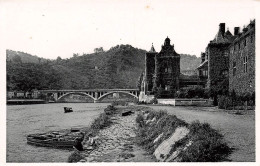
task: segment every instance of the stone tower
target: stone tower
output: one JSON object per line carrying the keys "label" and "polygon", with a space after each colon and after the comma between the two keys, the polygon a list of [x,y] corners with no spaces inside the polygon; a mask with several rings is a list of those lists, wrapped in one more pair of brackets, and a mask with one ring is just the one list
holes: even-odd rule
{"label": "stone tower", "polygon": [[178,90],[179,88],[180,65],[180,55],[174,51],[174,45],[170,45],[170,39],[167,37],[164,42],[164,46],[163,44],[161,50],[158,54],[156,54],[154,58],[155,62],[154,63],[155,65],[153,79],[153,86],[152,91],[157,91],[160,87],[169,92]]}

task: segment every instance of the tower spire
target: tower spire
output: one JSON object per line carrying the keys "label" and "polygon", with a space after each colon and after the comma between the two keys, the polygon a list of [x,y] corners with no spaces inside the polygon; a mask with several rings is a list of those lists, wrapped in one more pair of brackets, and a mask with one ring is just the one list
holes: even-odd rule
{"label": "tower spire", "polygon": [[149,52],[156,52],[154,47],[153,44],[153,42],[151,48]]}

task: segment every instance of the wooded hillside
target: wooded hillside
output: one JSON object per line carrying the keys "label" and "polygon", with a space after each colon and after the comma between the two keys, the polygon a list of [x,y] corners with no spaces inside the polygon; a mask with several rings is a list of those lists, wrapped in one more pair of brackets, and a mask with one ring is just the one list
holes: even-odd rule
{"label": "wooded hillside", "polygon": [[[26,53],[9,50],[6,51],[7,55],[7,90],[23,90],[25,91],[33,89],[73,89],[114,88],[136,88],[137,81],[140,75],[144,70],[144,60],[146,51],[141,49],[135,48],[130,45],[118,45],[106,51],[98,51],[92,54],[85,54],[81,55],[75,54],[71,59],[63,59],[59,57],[55,60],[50,60],[31,55]],[[185,55],[181,55],[181,70],[190,70],[194,69],[199,65],[200,59],[195,56]]]}

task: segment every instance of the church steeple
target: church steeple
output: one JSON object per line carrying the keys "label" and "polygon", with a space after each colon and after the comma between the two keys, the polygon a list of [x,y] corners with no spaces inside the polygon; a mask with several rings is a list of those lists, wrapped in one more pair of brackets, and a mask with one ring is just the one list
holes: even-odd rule
{"label": "church steeple", "polygon": [[154,47],[152,42],[152,46],[149,52],[156,52]]}

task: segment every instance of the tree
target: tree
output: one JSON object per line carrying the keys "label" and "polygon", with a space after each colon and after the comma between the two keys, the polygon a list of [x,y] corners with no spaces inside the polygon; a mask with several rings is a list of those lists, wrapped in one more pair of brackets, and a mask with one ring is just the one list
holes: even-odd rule
{"label": "tree", "polygon": [[62,59],[59,55],[56,60],[57,63],[59,63],[63,60]]}
{"label": "tree", "polygon": [[94,51],[96,53],[104,52],[103,47],[98,47],[100,48],[95,48]]}
{"label": "tree", "polygon": [[73,53],[73,57],[75,58],[79,56],[79,54],[77,53]]}
{"label": "tree", "polygon": [[38,58],[39,64],[41,63],[42,58]]}
{"label": "tree", "polygon": [[12,60],[14,61],[12,62],[18,63],[22,63],[21,57],[19,55],[15,55]]}

